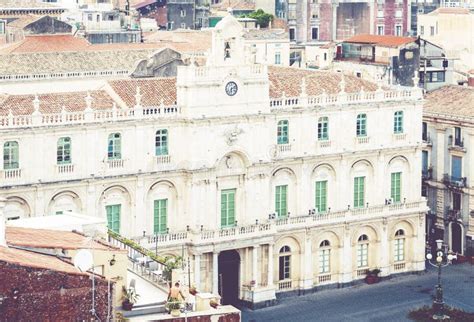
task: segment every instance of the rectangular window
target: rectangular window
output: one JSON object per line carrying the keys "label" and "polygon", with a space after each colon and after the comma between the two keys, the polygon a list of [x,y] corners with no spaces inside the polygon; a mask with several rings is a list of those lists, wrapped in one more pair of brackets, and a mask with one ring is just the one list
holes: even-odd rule
{"label": "rectangular window", "polygon": [[290,255],[285,255],[287,256],[280,256],[279,259],[279,280],[283,280],[291,278],[290,277]]}
{"label": "rectangular window", "polygon": [[236,189],[221,190],[221,228],[231,227],[235,226],[235,197]]}
{"label": "rectangular window", "polygon": [[454,130],[454,143],[456,146],[460,146],[464,145],[462,143],[461,132],[461,128],[459,127],[455,127]]}
{"label": "rectangular window", "polygon": [[368,265],[368,243],[357,244],[357,267],[360,268],[367,267]]}
{"label": "rectangular window", "polygon": [[428,151],[422,151],[422,169],[423,173],[427,173],[428,169]]}
{"label": "rectangular window", "polygon": [[354,208],[359,208],[364,207],[365,199],[365,177],[355,177],[354,180]]}
{"label": "rectangular window", "polygon": [[110,160],[121,159],[121,134],[119,133],[114,133],[109,135],[108,140],[108,159]]}
{"label": "rectangular window", "polygon": [[356,127],[356,134],[358,137],[367,136],[367,119],[366,114],[360,114],[357,116]]}
{"label": "rectangular window", "polygon": [[330,249],[321,249],[319,253],[319,272],[320,274],[329,273],[330,271]]}
{"label": "rectangular window", "polygon": [[384,26],[380,25],[378,26],[377,27],[377,35],[384,35]]}
{"label": "rectangular window", "polygon": [[326,117],[320,117],[318,121],[318,140],[323,141],[323,140],[327,140],[329,139],[328,130],[328,118]]}
{"label": "rectangular window", "polygon": [[19,147],[18,142],[14,141],[9,141],[4,143],[3,156],[3,166],[4,170],[18,169],[19,167]]}
{"label": "rectangular window", "polygon": [[431,26],[430,29],[430,35],[433,36],[434,36],[435,32],[435,30],[434,26]]}
{"label": "rectangular window", "polygon": [[405,239],[403,238],[398,238],[394,240],[394,260],[395,262],[399,262],[404,261],[404,245]]}
{"label": "rectangular window", "polygon": [[457,156],[452,156],[452,163],[451,172],[452,180],[455,181],[460,181],[462,177],[462,158]]}
{"label": "rectangular window", "polygon": [[395,32],[396,36],[402,36],[402,26],[398,25],[396,26],[395,27]]}
{"label": "rectangular window", "polygon": [[295,39],[295,30],[294,28],[290,28],[289,31],[289,35],[290,41],[294,41]]}
{"label": "rectangular window", "polygon": [[453,192],[452,191],[453,203],[453,210],[461,210],[461,193]]}
{"label": "rectangular window", "polygon": [[275,213],[276,211],[278,217],[286,217],[288,212],[287,205],[287,185],[283,185],[279,186],[276,186],[275,193]]}
{"label": "rectangular window", "polygon": [[186,23],[181,23],[180,25],[181,29],[186,29]]}
{"label": "rectangular window", "polygon": [[4,34],[5,32],[5,21],[0,20],[0,34]]}
{"label": "rectangular window", "polygon": [[181,10],[180,12],[180,16],[183,17],[187,16],[186,15],[186,11],[185,10]]}
{"label": "rectangular window", "polygon": [[288,144],[289,142],[289,125],[287,120],[282,120],[278,122],[277,129],[277,144]]}
{"label": "rectangular window", "polygon": [[58,165],[65,164],[70,164],[71,162],[71,139],[68,137],[63,137],[58,140],[57,149],[57,163]]}
{"label": "rectangular window", "polygon": [[327,211],[327,181],[316,181],[315,188],[315,207],[318,213]]}
{"label": "rectangular window", "polygon": [[312,28],[311,31],[311,38],[312,40],[316,40],[319,39],[319,29],[317,28]]}
{"label": "rectangular window", "polygon": [[121,208],[121,204],[116,204],[118,205],[110,205],[106,206],[106,210],[108,226],[109,229],[117,233],[120,233],[120,222]]}
{"label": "rectangular window", "polygon": [[281,56],[280,52],[276,52],[275,55],[275,64],[277,65],[281,64]]}
{"label": "rectangular window", "polygon": [[160,199],[154,201],[154,233],[156,234],[160,234],[167,233],[167,199]]}
{"label": "rectangular window", "polygon": [[397,134],[403,133],[403,111],[398,111],[394,113],[394,133]]}
{"label": "rectangular window", "polygon": [[395,173],[391,173],[391,198],[393,202],[397,203],[401,201],[401,172],[397,172]]}
{"label": "rectangular window", "polygon": [[420,35],[424,35],[424,26],[420,26]]}
{"label": "rectangular window", "polygon": [[426,142],[427,140],[428,142],[428,135],[427,122],[422,122],[422,140]]}
{"label": "rectangular window", "polygon": [[160,129],[162,130],[157,130],[155,136],[155,155],[157,156],[164,155],[168,155],[168,130],[164,129]]}

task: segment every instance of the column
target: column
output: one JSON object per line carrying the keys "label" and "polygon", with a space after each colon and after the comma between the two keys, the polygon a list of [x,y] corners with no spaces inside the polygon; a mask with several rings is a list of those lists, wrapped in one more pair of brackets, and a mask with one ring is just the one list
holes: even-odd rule
{"label": "column", "polygon": [[273,271],[274,273],[273,266],[274,259],[273,254],[273,244],[268,244],[268,263],[267,282],[267,286],[269,287],[273,287]]}
{"label": "column", "polygon": [[344,238],[343,245],[340,258],[340,272],[342,273],[341,278],[341,283],[349,283],[352,279],[352,274],[353,274],[352,270],[353,264],[352,253],[351,236],[349,227],[346,227],[344,233]]}
{"label": "column", "polygon": [[258,249],[261,247],[257,245],[258,246],[254,246],[252,252],[252,280],[254,281],[255,285],[255,287],[258,287]]}
{"label": "column", "polygon": [[212,274],[213,274],[212,293],[216,295],[219,294],[218,291],[218,257],[219,253],[217,252],[213,252],[213,270]]}
{"label": "column", "polygon": [[[392,253],[390,251],[389,237],[393,237],[388,234],[387,220],[384,218],[383,227],[381,233],[380,243],[376,242],[377,243],[370,245],[380,245],[379,252],[380,263],[374,266],[381,268],[381,276],[386,276],[390,274],[390,257]],[[377,254],[370,252],[369,257]],[[373,259],[378,260],[377,257]]]}
{"label": "column", "polygon": [[305,245],[303,263],[302,269],[303,275],[303,288],[306,289],[312,288],[313,284],[313,272],[312,267],[313,263],[312,252],[312,244],[311,235],[308,235],[305,240]]}
{"label": "column", "polygon": [[200,290],[200,282],[201,278],[200,274],[201,270],[200,261],[200,256],[199,254],[195,254],[194,257],[194,282],[196,289]]}

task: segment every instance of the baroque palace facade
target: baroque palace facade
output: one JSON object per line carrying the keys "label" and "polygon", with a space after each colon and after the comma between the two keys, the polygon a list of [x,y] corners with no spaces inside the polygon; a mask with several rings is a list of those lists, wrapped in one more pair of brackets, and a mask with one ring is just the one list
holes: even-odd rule
{"label": "baroque palace facade", "polygon": [[382,276],[424,270],[426,199],[420,196],[422,96],[417,88],[387,88],[339,73],[302,70],[256,64],[243,44],[242,26],[228,15],[213,30],[212,48],[205,66],[199,66],[192,60],[186,64],[174,64],[177,77],[107,80],[98,90],[24,95],[8,95],[0,99],[0,143],[3,148],[3,161],[1,167],[0,196],[7,198],[6,215],[10,218],[49,215],[70,211],[107,218],[110,228],[163,255],[184,255],[190,258],[191,277],[198,290],[220,293],[224,303],[247,302],[254,306],[269,305],[279,294],[329,285],[344,285],[364,277],[369,269],[380,268]]}

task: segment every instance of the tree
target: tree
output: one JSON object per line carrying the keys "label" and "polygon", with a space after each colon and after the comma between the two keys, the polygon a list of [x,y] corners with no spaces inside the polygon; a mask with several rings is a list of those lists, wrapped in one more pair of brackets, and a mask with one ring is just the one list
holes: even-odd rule
{"label": "tree", "polygon": [[260,27],[264,28],[268,27],[270,22],[273,21],[273,15],[266,13],[261,9],[258,9],[258,10],[243,16],[249,18],[256,19],[258,24],[260,25]]}

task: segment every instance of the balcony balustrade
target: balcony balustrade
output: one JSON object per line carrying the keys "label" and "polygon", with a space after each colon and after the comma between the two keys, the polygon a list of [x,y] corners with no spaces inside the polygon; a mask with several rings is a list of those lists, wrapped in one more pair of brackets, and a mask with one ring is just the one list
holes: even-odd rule
{"label": "balcony balustrade", "polygon": [[252,225],[245,225],[212,230],[201,229],[195,230],[189,228],[185,231],[175,232],[137,237],[133,239],[143,247],[150,249],[187,243],[191,243],[195,245],[213,243],[234,241],[239,240],[264,238],[282,232],[310,228],[328,224],[342,224],[356,220],[367,220],[392,216],[405,213],[408,211],[416,212],[421,211],[427,211],[426,201],[422,200],[423,201],[409,202],[387,205],[378,205],[355,209],[348,209],[337,211],[329,211],[322,213],[299,216],[290,216],[283,218],[269,219],[263,223],[256,223]]}
{"label": "balcony balustrade", "polygon": [[459,177],[450,175],[446,173],[443,176],[443,183],[450,188],[458,189],[467,187],[467,178],[465,177]]}

